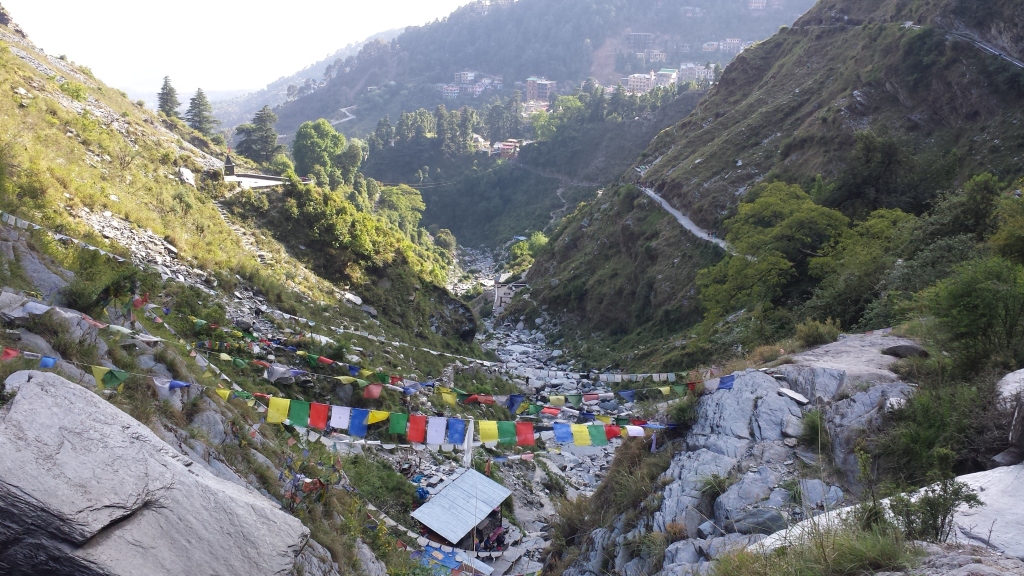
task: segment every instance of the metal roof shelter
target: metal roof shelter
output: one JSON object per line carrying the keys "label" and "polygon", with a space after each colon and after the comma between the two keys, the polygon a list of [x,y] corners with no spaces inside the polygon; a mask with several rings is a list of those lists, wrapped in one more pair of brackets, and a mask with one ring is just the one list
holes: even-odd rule
{"label": "metal roof shelter", "polygon": [[474,470],[468,469],[459,469],[448,484],[423,505],[412,513],[412,517],[420,522],[436,533],[454,544],[461,540],[506,499],[512,494],[508,489]]}

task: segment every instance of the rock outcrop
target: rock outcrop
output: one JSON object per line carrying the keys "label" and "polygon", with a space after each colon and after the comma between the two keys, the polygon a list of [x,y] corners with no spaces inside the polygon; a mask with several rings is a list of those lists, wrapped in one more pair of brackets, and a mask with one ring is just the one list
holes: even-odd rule
{"label": "rock outcrop", "polygon": [[0,573],[11,575],[36,574],[103,576],[123,575],[288,574],[308,539],[308,531],[301,523],[255,492],[217,478],[160,440],[153,432],[90,391],[50,373],[23,370],[7,378],[7,392],[16,392],[14,399],[0,409]]}

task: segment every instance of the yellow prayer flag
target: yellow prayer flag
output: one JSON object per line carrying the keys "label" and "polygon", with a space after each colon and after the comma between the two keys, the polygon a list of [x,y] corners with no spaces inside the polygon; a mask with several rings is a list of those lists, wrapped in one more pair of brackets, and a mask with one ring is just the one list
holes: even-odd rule
{"label": "yellow prayer flag", "polygon": [[573,437],[574,445],[579,446],[591,446],[591,440],[588,428],[586,425],[578,424],[573,424],[571,427]]}
{"label": "yellow prayer flag", "polygon": [[610,416],[602,415],[596,415],[596,419],[601,422],[607,425],[613,424],[612,423],[612,419]]}
{"label": "yellow prayer flag", "polygon": [[499,440],[499,435],[496,421],[478,421],[479,429],[479,433],[481,442],[495,442]]}
{"label": "yellow prayer flag", "polygon": [[254,406],[256,401],[255,398],[251,398],[247,400],[246,399],[246,404],[250,407]]}
{"label": "yellow prayer flag", "polygon": [[222,352],[223,353],[220,353],[219,359],[223,361],[232,361],[232,357],[231,356],[227,354]]}
{"label": "yellow prayer flag", "polygon": [[305,351],[300,350],[296,352],[296,355],[304,357],[307,356],[307,352]]}
{"label": "yellow prayer flag", "polygon": [[629,438],[628,431],[626,427],[627,426],[622,426],[620,430],[620,436],[623,438]]}
{"label": "yellow prayer flag", "polygon": [[441,386],[437,386],[436,388],[437,392],[441,393],[442,394],[450,393],[453,391],[449,388]]}
{"label": "yellow prayer flag", "polygon": [[219,389],[215,391],[223,400],[227,401],[229,398],[230,394],[230,390],[226,389]]}
{"label": "yellow prayer flag", "polygon": [[367,369],[361,369],[359,372],[359,376],[365,378],[365,377],[370,376],[374,374],[374,372]]}
{"label": "yellow prayer flag", "polygon": [[105,367],[99,366],[92,366],[92,371],[97,387],[103,387],[103,378],[106,373],[110,371],[110,369]]}
{"label": "yellow prayer flag", "polygon": [[442,399],[445,403],[453,406],[457,405],[457,398],[455,394],[449,393],[441,393]]}
{"label": "yellow prayer flag", "polygon": [[530,406],[530,404],[531,403],[523,401],[519,406],[516,411],[516,415],[522,414],[528,410]]}
{"label": "yellow prayer flag", "polygon": [[670,387],[666,386],[664,387],[657,388],[662,392],[663,395],[668,396],[670,393]]}
{"label": "yellow prayer flag", "polygon": [[371,410],[367,420],[367,424],[372,424],[383,421],[388,419],[391,413],[386,411]]}
{"label": "yellow prayer flag", "polygon": [[339,376],[335,378],[343,383],[348,384],[355,382],[356,378],[349,376]]}
{"label": "yellow prayer flag", "polygon": [[549,396],[549,403],[554,406],[558,406],[560,407],[565,405],[565,396]]}
{"label": "yellow prayer flag", "polygon": [[274,424],[282,423],[287,419],[290,406],[290,399],[273,397],[270,398],[267,416],[267,422]]}

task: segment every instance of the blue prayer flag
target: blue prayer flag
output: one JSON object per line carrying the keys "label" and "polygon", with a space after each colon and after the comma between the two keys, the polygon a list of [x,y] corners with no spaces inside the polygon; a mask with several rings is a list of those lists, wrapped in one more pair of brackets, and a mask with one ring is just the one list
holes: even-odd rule
{"label": "blue prayer flag", "polygon": [[466,424],[465,420],[454,418],[448,418],[448,443],[455,445],[460,445],[464,443],[466,431]]}
{"label": "blue prayer flag", "polygon": [[718,386],[718,389],[727,390],[732,390],[735,379],[735,375],[728,375],[720,378]]}
{"label": "blue prayer flag", "polygon": [[57,359],[52,357],[46,356],[42,356],[39,363],[39,368],[51,368],[55,366]]}
{"label": "blue prayer flag", "polygon": [[169,390],[172,390],[182,388],[190,387],[192,384],[175,380],[171,380],[169,384]]}
{"label": "blue prayer flag", "polygon": [[580,421],[583,422],[588,422],[596,420],[595,419],[595,415],[592,413],[588,413],[584,412],[580,414]]}
{"label": "blue prayer flag", "polygon": [[565,423],[553,423],[553,429],[556,442],[561,443],[573,443],[573,436],[571,426]]}
{"label": "blue prayer flag", "polygon": [[351,418],[348,430],[351,436],[362,437],[366,435],[368,423],[368,419],[370,411],[366,409],[361,409],[355,408],[352,409]]}
{"label": "blue prayer flag", "polygon": [[525,399],[524,395],[513,394],[509,396],[506,406],[514,416],[517,412],[517,411]]}
{"label": "blue prayer flag", "polygon": [[348,369],[351,376],[354,377],[358,376],[361,369],[359,366],[352,365],[348,365]]}
{"label": "blue prayer flag", "polygon": [[619,395],[627,402],[633,402],[635,397],[635,391],[631,390],[622,390],[624,391],[619,391]]}

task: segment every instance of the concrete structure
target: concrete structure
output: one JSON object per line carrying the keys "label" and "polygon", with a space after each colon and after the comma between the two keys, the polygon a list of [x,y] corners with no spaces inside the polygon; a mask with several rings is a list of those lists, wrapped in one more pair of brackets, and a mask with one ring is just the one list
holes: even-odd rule
{"label": "concrete structure", "polygon": [[527,287],[527,284],[520,282],[516,282],[505,284],[501,284],[501,277],[495,277],[495,298],[493,306],[493,314],[499,314],[504,311],[505,307],[510,303],[516,292]]}
{"label": "concrete structure", "polygon": [[652,71],[645,74],[632,74],[627,79],[627,88],[630,92],[639,94],[649,92],[655,85],[655,73]]}
{"label": "concrete structure", "polygon": [[650,33],[630,33],[628,39],[631,50],[635,52],[644,52],[650,49],[653,43],[654,34]]}
{"label": "concrete structure", "polygon": [[557,88],[557,82],[548,80],[542,77],[529,77],[526,83],[526,97],[527,101],[535,101],[539,100],[548,101]]}
{"label": "concrete structure", "polygon": [[731,53],[739,53],[741,50],[743,45],[742,40],[733,38],[729,38],[719,43],[719,47],[722,52]]}
{"label": "concrete structure", "polygon": [[704,16],[704,10],[698,7],[690,6],[681,7],[682,14],[684,18],[700,18]]}
{"label": "concrete structure", "polygon": [[448,99],[454,99],[458,97],[460,92],[460,87],[449,83],[449,85],[445,85],[442,89],[442,94],[443,98]]}
{"label": "concrete structure", "polygon": [[661,87],[675,85],[678,81],[678,71],[674,69],[662,68],[655,74],[655,85]]}
{"label": "concrete structure", "polygon": [[456,472],[443,487],[418,509],[412,512],[411,516],[446,541],[450,546],[471,550],[475,548],[473,540],[475,529],[497,510],[510,495],[511,491],[474,470],[463,469]]}
{"label": "concrete structure", "polygon": [[469,84],[474,81],[476,76],[476,72],[472,71],[463,71],[454,73],[454,84]]}
{"label": "concrete structure", "polygon": [[[236,172],[236,167],[229,154],[225,160],[223,171],[225,182],[234,182],[244,189],[261,188],[278,186],[287,181],[284,177],[267,175],[255,173],[244,173]],[[307,176],[299,179],[305,183],[311,181]]]}
{"label": "concrete structure", "polygon": [[702,52],[715,52],[720,49],[719,42],[707,42],[702,45]]}
{"label": "concrete structure", "polygon": [[646,54],[646,62],[665,62],[667,59],[667,55],[665,52],[658,50],[649,50]]}

